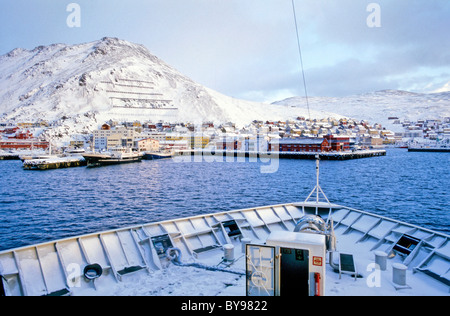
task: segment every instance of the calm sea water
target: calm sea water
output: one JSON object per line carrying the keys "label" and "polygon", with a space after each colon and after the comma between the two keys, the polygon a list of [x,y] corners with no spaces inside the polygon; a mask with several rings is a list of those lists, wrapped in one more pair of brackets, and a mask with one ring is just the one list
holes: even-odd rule
{"label": "calm sea water", "polygon": [[[22,170],[20,161],[0,161],[0,250],[9,249],[82,234],[187,216],[304,200],[315,185],[315,162],[304,160],[281,160],[270,163],[276,167],[274,173],[261,173],[262,168],[269,164],[264,162],[176,162],[172,160],[162,160],[96,168],[77,168],[41,171],[28,171]],[[385,157],[345,161],[321,161],[321,186],[331,202],[356,208],[450,234],[450,204],[449,200],[450,176],[450,155],[446,153],[410,153],[401,149],[390,149]]]}

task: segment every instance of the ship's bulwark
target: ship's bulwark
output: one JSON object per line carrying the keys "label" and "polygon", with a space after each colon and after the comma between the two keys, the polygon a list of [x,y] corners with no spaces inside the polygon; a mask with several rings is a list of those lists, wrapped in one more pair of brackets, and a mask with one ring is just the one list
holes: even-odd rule
{"label": "ship's bulwark", "polygon": [[[1,252],[0,259],[3,286],[7,295],[197,295],[246,295],[246,261],[242,243],[263,244],[272,233],[282,231],[293,232],[299,220],[306,214],[318,214],[326,221],[334,220],[333,230],[337,238],[337,253],[352,253],[359,277],[336,273],[333,267],[327,265],[324,277],[324,295],[448,295],[450,261],[449,236],[402,222],[353,209],[326,203],[293,203],[240,210],[166,221],[92,234]],[[392,283],[393,269],[400,265],[406,268],[407,286],[399,287]],[[386,271],[376,270],[374,251],[395,255],[387,263]],[[233,250],[233,261],[224,262],[224,249]],[[314,264],[326,264],[328,258],[312,258]],[[401,243],[404,238],[415,241],[413,248]],[[171,261],[172,256],[177,257],[177,264]]]}

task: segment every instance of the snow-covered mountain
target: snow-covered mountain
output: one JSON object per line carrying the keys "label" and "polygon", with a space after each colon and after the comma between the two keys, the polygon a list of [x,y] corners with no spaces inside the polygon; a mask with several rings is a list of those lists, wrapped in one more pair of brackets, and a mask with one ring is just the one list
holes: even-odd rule
{"label": "snow-covered mountain", "polygon": [[[32,50],[16,49],[0,57],[0,119],[30,122],[41,120],[57,123],[71,129],[83,128],[92,129],[110,119],[119,120],[203,122],[205,121],[247,123],[255,119],[285,119],[307,113],[306,109],[251,102],[230,98],[203,86],[186,77],[149,52],[144,46],[113,38],[104,38],[98,41],[76,45],[57,44],[38,47]],[[318,117],[339,116],[334,114],[317,111],[313,114]]]}
{"label": "snow-covered mountain", "polygon": [[[312,97],[308,98],[310,106],[313,109],[338,113],[346,117],[353,118],[359,120],[367,120],[372,123],[379,123],[390,128],[393,122],[388,119],[391,117],[397,117],[402,120],[416,121],[419,119],[441,119],[445,117],[450,117],[450,92],[446,92],[430,94],[425,94],[396,90],[385,90],[346,97]],[[279,105],[287,105],[293,107],[304,107],[306,103],[305,97],[294,97],[273,103]]]}
{"label": "snow-covered mountain", "polygon": [[[52,137],[68,136],[74,134],[88,134],[110,119],[118,121],[154,121],[181,122],[233,122],[241,126],[255,120],[284,120],[300,116],[309,117],[304,98],[299,97],[287,99],[273,104],[259,103],[235,99],[216,92],[193,81],[150,53],[146,47],[114,38],[104,38],[98,41],[76,45],[55,44],[48,46],[39,46],[32,50],[18,48],[0,57],[0,121],[31,122],[46,121],[54,126],[47,134]],[[386,124],[388,117],[397,116],[402,119],[435,118],[450,116],[450,93],[420,94],[389,90],[342,98],[314,97],[309,99],[311,118],[346,117]]]}

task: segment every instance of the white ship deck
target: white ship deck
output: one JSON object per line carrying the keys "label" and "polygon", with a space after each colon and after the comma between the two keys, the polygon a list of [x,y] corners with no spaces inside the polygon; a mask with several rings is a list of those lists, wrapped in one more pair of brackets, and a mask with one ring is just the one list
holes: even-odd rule
{"label": "white ship deck", "polygon": [[[279,231],[292,232],[300,218],[307,214],[319,213],[325,220],[332,214],[337,242],[337,252],[353,254],[359,279],[347,274],[338,275],[330,265],[326,264],[325,295],[433,295],[448,296],[450,286],[450,236],[405,223],[337,205],[306,203],[293,203],[219,213],[166,221],[76,237],[33,246],[0,252],[0,270],[6,295],[29,295],[33,296],[52,295],[118,295],[237,296],[246,296],[246,258],[240,243],[243,238],[251,239],[252,244],[264,243],[271,233]],[[374,270],[375,251],[382,251],[389,254],[404,235],[415,240],[415,246],[403,251],[395,251],[395,256],[387,260],[387,271]],[[407,266],[406,277],[407,286],[400,288],[393,283],[393,266],[396,262]],[[179,266],[168,260],[165,249],[173,247],[181,250],[181,260],[185,266]],[[91,281],[84,273],[85,267],[96,263],[102,267],[102,275]],[[234,244],[234,264],[223,263],[223,245]]]}

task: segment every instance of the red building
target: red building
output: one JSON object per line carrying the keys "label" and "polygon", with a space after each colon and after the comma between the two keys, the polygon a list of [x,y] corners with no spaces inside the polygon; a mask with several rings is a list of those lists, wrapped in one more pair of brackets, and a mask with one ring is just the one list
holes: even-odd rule
{"label": "red building", "polygon": [[47,142],[35,140],[21,140],[15,139],[17,140],[10,140],[0,141],[0,149],[40,149],[38,148],[45,149],[43,150],[48,149],[49,145],[49,143]]}
{"label": "red building", "polygon": [[286,138],[284,139],[276,140],[269,143],[268,151],[293,152],[328,152],[331,148],[327,139],[321,138]]}
{"label": "red building", "polygon": [[345,136],[326,135],[325,137],[328,141],[331,148],[331,151],[346,151],[350,150],[350,138]]}
{"label": "red building", "polygon": [[9,138],[23,139],[21,140],[31,139],[33,138],[33,134],[28,131],[25,132],[23,131],[19,132],[18,131],[15,135],[15,137],[11,137]]}
{"label": "red building", "polygon": [[15,128],[7,128],[2,131],[1,132],[5,134],[14,134],[21,128],[17,127],[13,127]]}

